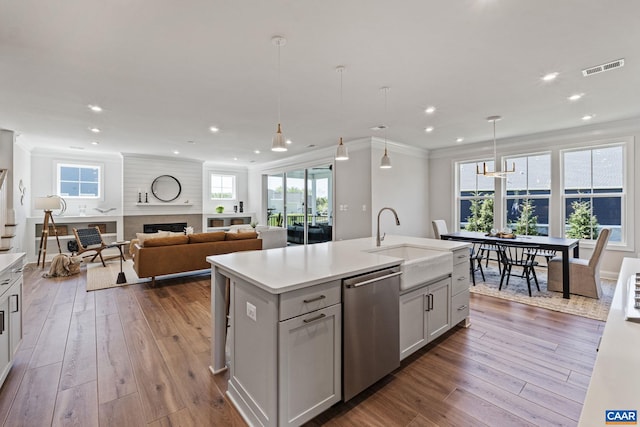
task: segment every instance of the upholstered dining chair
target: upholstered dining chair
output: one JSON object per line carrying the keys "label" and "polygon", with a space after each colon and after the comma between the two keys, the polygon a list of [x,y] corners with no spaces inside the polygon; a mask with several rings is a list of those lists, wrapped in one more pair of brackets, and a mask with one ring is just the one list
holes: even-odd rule
{"label": "upholstered dining chair", "polygon": [[448,232],[447,226],[445,221],[443,220],[433,220],[432,223],[433,228],[435,237],[436,239],[440,239],[442,234],[447,234]]}
{"label": "upholstered dining chair", "polygon": [[[610,235],[610,229],[604,227],[600,232],[592,254],[589,260],[577,258],[569,258],[570,270],[570,293],[599,299],[602,295],[599,267],[602,256]],[[562,257],[554,257],[549,261],[547,290],[562,292],[563,288],[562,267]]]}

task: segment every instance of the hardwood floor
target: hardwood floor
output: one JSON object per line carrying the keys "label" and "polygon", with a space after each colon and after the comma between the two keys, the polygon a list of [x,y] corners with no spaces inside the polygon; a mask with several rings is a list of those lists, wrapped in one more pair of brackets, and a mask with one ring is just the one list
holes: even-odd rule
{"label": "hardwood floor", "polygon": [[[241,426],[245,424],[225,396],[226,377],[211,375],[208,369],[210,352],[210,277],[205,275],[157,281],[155,288],[142,284],[86,293],[86,272],[69,278],[45,279],[41,277],[44,270],[30,266],[25,269],[24,294],[24,338],[15,363],[0,392],[0,419],[4,426],[209,426]],[[350,402],[339,404],[307,424],[311,425],[432,426],[576,425],[596,355],[596,347],[605,323],[487,297],[471,295],[472,325],[469,329],[457,328],[404,361],[401,368]]]}

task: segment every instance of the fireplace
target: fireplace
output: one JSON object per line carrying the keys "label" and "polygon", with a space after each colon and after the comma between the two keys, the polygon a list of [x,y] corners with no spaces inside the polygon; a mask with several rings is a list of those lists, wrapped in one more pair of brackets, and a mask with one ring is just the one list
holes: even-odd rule
{"label": "fireplace", "polygon": [[187,222],[179,222],[175,223],[171,223],[149,224],[143,224],[143,233],[154,233],[161,230],[164,231],[179,232],[183,232],[187,226]]}

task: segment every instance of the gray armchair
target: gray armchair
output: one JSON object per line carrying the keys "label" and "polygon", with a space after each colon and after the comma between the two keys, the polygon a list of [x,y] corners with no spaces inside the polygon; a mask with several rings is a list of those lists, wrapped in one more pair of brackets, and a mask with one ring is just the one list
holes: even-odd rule
{"label": "gray armchair", "polygon": [[[570,268],[570,293],[595,298],[600,298],[602,294],[602,290],[600,282],[599,265],[610,234],[610,229],[605,228],[600,231],[592,256],[589,260],[573,258],[569,258]],[[561,292],[563,290],[562,269],[562,257],[553,257],[548,264],[548,290]]]}

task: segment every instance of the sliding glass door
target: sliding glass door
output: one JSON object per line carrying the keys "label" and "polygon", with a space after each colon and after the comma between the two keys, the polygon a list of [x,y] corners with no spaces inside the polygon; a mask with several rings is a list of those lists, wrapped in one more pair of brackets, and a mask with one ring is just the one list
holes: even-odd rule
{"label": "sliding glass door", "polygon": [[331,165],[292,170],[284,173],[267,175],[267,209],[269,225],[287,227],[287,244],[310,244],[331,241],[333,232],[333,177]]}

